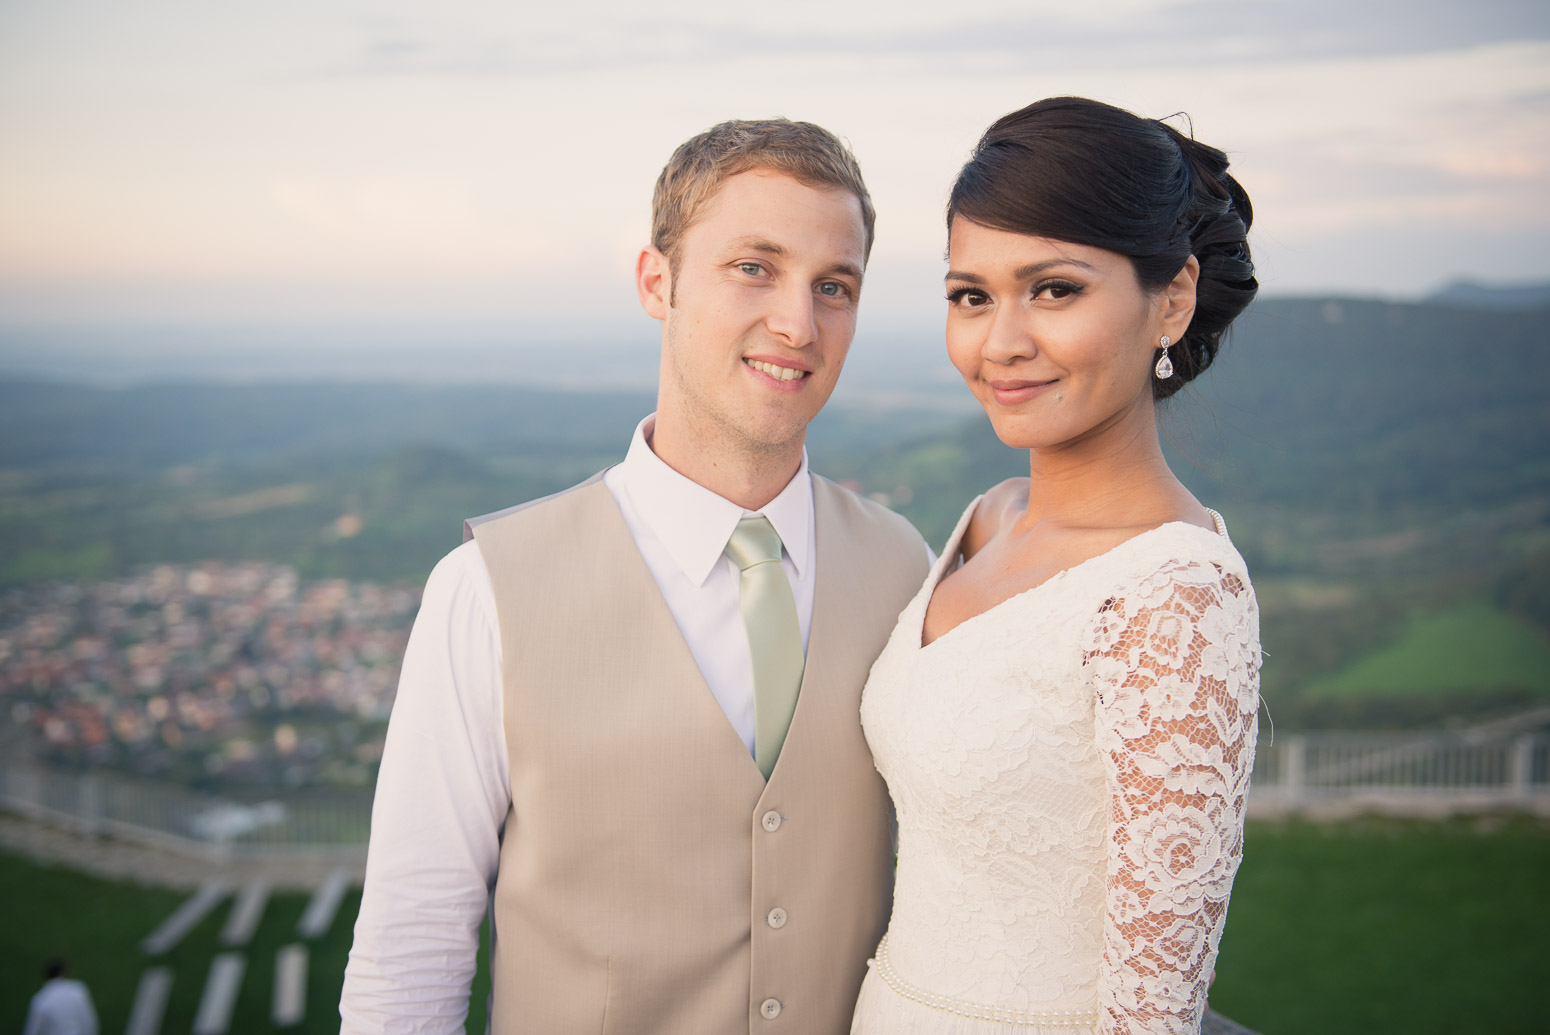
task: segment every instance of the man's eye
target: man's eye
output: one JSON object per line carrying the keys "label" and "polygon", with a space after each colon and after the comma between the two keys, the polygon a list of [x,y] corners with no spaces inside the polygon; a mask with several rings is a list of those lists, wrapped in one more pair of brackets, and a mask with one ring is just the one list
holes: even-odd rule
{"label": "man's eye", "polygon": [[758,276],[764,274],[764,268],[760,264],[751,262],[739,263],[738,267],[741,271],[750,276]]}
{"label": "man's eye", "polygon": [[832,297],[837,297],[845,294],[845,288],[840,284],[833,282],[826,282],[819,285],[817,290],[822,294]]}

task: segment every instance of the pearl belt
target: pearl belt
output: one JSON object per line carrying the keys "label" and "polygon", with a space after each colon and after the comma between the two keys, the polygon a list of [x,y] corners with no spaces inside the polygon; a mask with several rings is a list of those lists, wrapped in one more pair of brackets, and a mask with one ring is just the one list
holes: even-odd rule
{"label": "pearl belt", "polygon": [[875,956],[866,962],[892,990],[904,998],[930,1007],[970,1018],[1017,1024],[1073,1027],[1095,1024],[1101,1016],[1097,1009],[1034,1011],[1022,1011],[979,1004],[949,996],[929,992],[904,981],[894,969],[889,959],[886,935],[878,946]]}

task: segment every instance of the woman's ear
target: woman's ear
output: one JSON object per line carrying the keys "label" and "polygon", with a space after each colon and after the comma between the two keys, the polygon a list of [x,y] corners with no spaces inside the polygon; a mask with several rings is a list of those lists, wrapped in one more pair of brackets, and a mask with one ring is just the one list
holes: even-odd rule
{"label": "woman's ear", "polygon": [[1170,283],[1164,287],[1162,294],[1162,332],[1175,342],[1181,341],[1192,319],[1196,304],[1196,291],[1200,268],[1198,261],[1192,254]]}

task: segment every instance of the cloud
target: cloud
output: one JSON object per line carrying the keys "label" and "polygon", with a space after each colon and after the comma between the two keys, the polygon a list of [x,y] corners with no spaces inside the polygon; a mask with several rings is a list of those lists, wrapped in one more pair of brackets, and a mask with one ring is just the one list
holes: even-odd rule
{"label": "cloud", "polygon": [[[102,304],[176,311],[194,298],[248,312],[248,296],[303,311],[427,311],[596,310],[600,297],[633,307],[628,271],[645,231],[651,184],[676,142],[724,117],[782,115],[819,121],[852,141],[881,213],[867,319],[919,326],[938,318],[944,192],[981,129],[997,116],[1050,93],[1086,93],[1150,115],[1187,110],[1204,140],[1226,148],[1254,201],[1274,277],[1277,240],[1291,253],[1280,283],[1323,277],[1332,249],[1361,241],[1360,260],[1341,272],[1346,285],[1400,293],[1469,269],[1454,242],[1477,232],[1494,245],[1467,254],[1516,256],[1526,276],[1550,269],[1543,247],[1550,203],[1550,4],[1440,0],[1116,0],[1044,10],[1020,0],[983,0],[972,7],[899,3],[889,7],[800,0],[758,7],[608,0],[598,3],[520,7],[505,0],[377,0],[363,18],[339,2],[238,6],[74,0],[70,5],[0,5],[0,115],[10,147],[0,150],[0,291],[0,307],[69,313]],[[103,294],[92,278],[164,277],[166,289]],[[293,277],[325,287],[251,292],[242,286]],[[209,289],[215,275],[232,285],[228,296]]]}
{"label": "cloud", "polygon": [[537,17],[512,24],[499,16],[475,22],[375,19],[359,23],[363,35],[336,62],[307,74],[330,76],[529,77],[701,64],[731,65],[776,54],[794,58],[906,59],[925,72],[970,67],[1042,73],[1079,70],[1095,63],[1168,68],[1191,76],[1210,66],[1252,61],[1283,65],[1343,58],[1392,56],[1550,38],[1550,9],[1538,0],[1485,0],[1465,6],[1452,2],[1316,0],[1155,0],[1031,14],[1025,3],[981,4],[966,13],[950,7],[858,11],[827,3],[787,3],[776,15],[725,17],[702,13],[641,19],[636,5],[622,5],[588,19]]}

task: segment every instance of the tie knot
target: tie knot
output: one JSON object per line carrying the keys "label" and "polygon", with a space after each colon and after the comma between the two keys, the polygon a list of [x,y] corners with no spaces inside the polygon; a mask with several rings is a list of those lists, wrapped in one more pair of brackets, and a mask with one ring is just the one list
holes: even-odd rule
{"label": "tie knot", "polygon": [[743,572],[759,564],[780,559],[783,542],[767,518],[761,515],[742,518],[733,532],[724,551]]}

